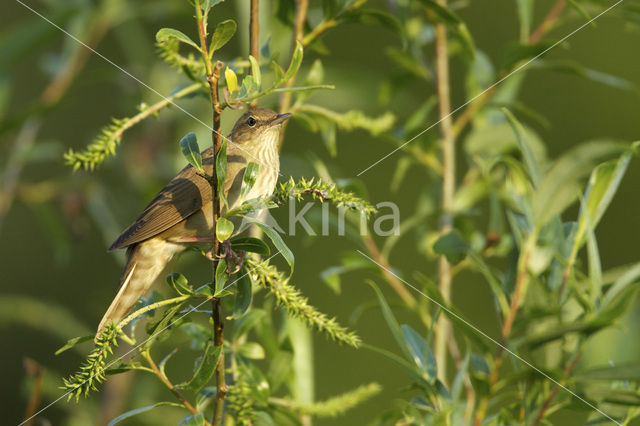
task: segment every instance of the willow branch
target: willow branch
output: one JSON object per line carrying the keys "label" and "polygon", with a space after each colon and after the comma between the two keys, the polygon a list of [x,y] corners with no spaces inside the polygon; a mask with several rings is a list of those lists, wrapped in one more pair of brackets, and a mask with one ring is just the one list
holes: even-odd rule
{"label": "willow branch", "polygon": [[[258,0],[250,0],[250,27],[249,31],[250,47],[250,55],[254,57],[256,61],[259,61],[259,7]],[[255,108],[259,102],[256,98],[249,104],[249,108]]]}
{"label": "willow branch", "polygon": [[[296,0],[296,7],[294,21],[294,28],[290,52],[290,62],[293,56],[298,41],[303,44],[304,32],[304,25],[307,19],[308,5],[308,0]],[[281,113],[286,113],[289,109],[291,104],[292,94],[291,92],[285,92],[280,96],[278,112]],[[280,139],[279,144],[281,148],[284,139],[284,135],[287,124],[285,121],[282,125],[282,130],[280,133]],[[295,83],[295,76],[285,83],[284,88],[291,88]]]}
{"label": "willow branch", "polygon": [[[439,105],[439,111],[442,151],[442,198],[441,203],[442,213],[440,221],[440,234],[443,235],[452,229],[453,219],[451,211],[455,189],[455,136],[452,125],[451,112],[448,49],[447,31],[445,25],[441,23],[435,23],[436,74]],[[446,346],[451,334],[451,326],[449,321],[445,316],[441,316],[438,321],[435,332],[435,354],[440,380],[446,383],[447,358]],[[448,305],[451,301],[451,287],[452,279],[451,266],[445,256],[441,256],[439,260],[438,287],[443,299]],[[438,0],[439,5],[446,8],[446,0]]]}
{"label": "willow branch", "polygon": [[362,236],[362,238],[367,250],[373,259],[381,266],[380,271],[385,280],[404,302],[409,307],[413,307],[416,305],[416,301],[412,294],[406,289],[405,285],[400,282],[394,275],[389,272],[392,269],[387,260],[381,253],[372,237],[369,235]]}
{"label": "willow branch", "polygon": [[[142,352],[143,356],[155,374],[183,405],[185,408],[195,415],[199,414],[196,408],[177,390],[173,384],[168,378],[164,372],[160,369],[151,356],[148,350]],[[210,425],[209,421],[204,420],[206,425]]]}
{"label": "willow branch", "polygon": [[26,411],[23,424],[26,426],[31,426],[34,424],[36,412],[41,400],[41,396],[43,376],[43,370],[42,366],[32,359],[28,358],[24,358],[24,365],[28,375],[33,377],[33,386]]}
{"label": "willow branch", "polygon": [[[475,115],[491,98],[496,93],[496,86],[492,86],[476,99],[468,105],[455,121],[453,128],[456,136],[462,131]],[[538,27],[537,27],[529,38],[528,43],[532,45],[540,41],[554,25],[564,9],[567,0],[558,0],[554,5]],[[511,71],[511,69],[500,74],[497,81],[499,81]]]}
{"label": "willow branch", "polygon": [[566,0],[557,0],[557,1],[546,16],[538,27],[531,35],[529,39],[529,44],[534,44],[540,41],[545,34],[552,28],[560,15],[564,9],[566,5]]}
{"label": "willow branch", "polygon": [[[560,389],[559,384],[556,384],[552,390],[550,394],[544,402],[542,406],[538,415],[532,424],[532,426],[538,425],[542,420],[551,403],[557,394]],[[581,356],[582,352],[578,351],[574,356],[570,363],[568,364],[563,373],[563,375],[565,378],[569,376],[579,360]]]}
{"label": "willow branch", "polygon": [[337,26],[339,19],[346,14],[351,12],[359,8],[365,4],[368,0],[357,0],[343,11],[334,17],[327,20],[324,20],[309,33],[307,35],[300,39],[301,44],[306,47],[310,44],[316,39],[329,30]]}

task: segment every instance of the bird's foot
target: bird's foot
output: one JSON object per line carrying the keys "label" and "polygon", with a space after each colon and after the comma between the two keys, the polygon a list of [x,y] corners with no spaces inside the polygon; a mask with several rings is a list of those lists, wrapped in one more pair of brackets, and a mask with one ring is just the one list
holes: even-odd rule
{"label": "bird's foot", "polygon": [[222,258],[226,258],[227,262],[227,273],[232,274],[238,272],[243,266],[246,255],[245,251],[234,251],[231,244],[229,240],[222,241],[222,246],[225,252],[219,256]]}

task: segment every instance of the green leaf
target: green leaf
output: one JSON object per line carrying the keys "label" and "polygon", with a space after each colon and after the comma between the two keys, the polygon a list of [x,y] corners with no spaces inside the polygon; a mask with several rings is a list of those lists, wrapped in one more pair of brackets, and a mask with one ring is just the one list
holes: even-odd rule
{"label": "green leaf", "polygon": [[610,365],[592,368],[575,373],[573,377],[576,380],[584,381],[603,380],[612,381],[616,380],[625,381],[640,381],[640,363],[624,363],[626,364],[614,365]]}
{"label": "green leaf", "polygon": [[426,377],[430,383],[434,384],[437,377],[437,367],[434,355],[422,337],[408,325],[404,324],[400,326],[405,341],[411,353],[414,363],[424,372]]}
{"label": "green leaf", "polygon": [[573,149],[557,160],[546,174],[534,194],[532,203],[534,219],[538,226],[544,225],[553,217],[565,210],[569,205],[573,203],[579,193],[580,180],[591,172],[596,165],[622,153],[627,149],[627,145],[608,140],[599,140],[583,144]]}
{"label": "green leaf", "polygon": [[291,273],[293,273],[295,260],[293,252],[289,248],[275,229],[255,219],[248,216],[244,216],[246,220],[260,227],[264,233],[268,236],[273,243],[276,248],[283,256],[287,262],[291,269]]}
{"label": "green leaf", "polygon": [[609,161],[596,167],[591,174],[587,188],[585,192],[585,201],[581,206],[578,223],[578,227],[574,239],[574,246],[573,250],[577,251],[583,244],[587,224],[590,224],[591,228],[595,229],[611,202],[620,184],[631,158],[631,153],[625,153],[618,159]]}
{"label": "green leaf", "polygon": [[204,415],[200,413],[201,414],[191,415],[183,418],[178,424],[178,426],[203,426],[205,425],[204,420]]}
{"label": "green leaf", "polygon": [[172,307],[166,311],[161,320],[154,324],[147,324],[147,333],[150,337],[148,339],[145,343],[145,347],[150,347],[153,342],[158,339],[158,337],[164,334],[163,338],[168,335],[167,330],[172,324],[173,318],[179,313],[185,303],[183,302]]}
{"label": "green leaf", "polygon": [[469,247],[467,243],[457,231],[453,230],[439,237],[437,241],[434,244],[433,248],[435,252],[446,257],[449,262],[455,265],[461,261],[466,257]]}
{"label": "green leaf", "polygon": [[245,315],[234,323],[232,334],[232,340],[235,341],[243,336],[260,323],[263,319],[266,314],[264,310],[255,309],[250,311]]}
{"label": "green leaf", "polygon": [[228,203],[224,189],[224,184],[227,172],[227,142],[225,137],[221,143],[220,149],[216,156],[216,174],[217,178],[218,194],[224,205],[228,210]]}
{"label": "green leaf", "polygon": [[217,25],[213,33],[209,49],[210,56],[212,56],[214,51],[219,49],[225,45],[231,38],[235,34],[237,26],[236,22],[231,19],[220,22]]}
{"label": "green leaf", "polygon": [[229,239],[233,233],[234,229],[234,224],[229,220],[224,217],[219,217],[216,222],[216,237],[218,241],[222,242]]}
{"label": "green leaf", "polygon": [[246,342],[238,346],[236,350],[239,355],[244,357],[248,359],[256,360],[265,358],[265,351],[263,347],[259,344],[255,342]]}
{"label": "green leaf", "polygon": [[236,319],[242,317],[246,313],[248,309],[251,304],[252,298],[252,287],[251,280],[248,273],[243,271],[243,275],[237,280],[236,285],[236,289],[233,313],[232,318]]}
{"label": "green leaf", "polygon": [[108,426],[112,426],[116,424],[121,422],[121,421],[142,413],[152,410],[154,408],[161,406],[166,406],[183,407],[183,405],[177,403],[171,402],[160,402],[147,406],[131,410],[124,413],[115,418],[108,423]]}
{"label": "green leaf", "polygon": [[202,8],[204,9],[204,13],[205,15],[209,13],[210,9],[225,0],[205,0],[202,4]]}
{"label": "green leaf", "polygon": [[170,287],[172,287],[178,294],[183,295],[188,295],[193,293],[193,289],[188,283],[188,281],[185,276],[179,273],[172,273],[167,275],[166,280]]}
{"label": "green leaf", "polygon": [[539,164],[537,162],[530,144],[526,137],[526,134],[522,125],[508,109],[502,107],[502,111],[506,116],[513,130],[521,152],[530,177],[535,187],[537,187],[542,178],[542,175]]}
{"label": "green leaf", "polygon": [[253,162],[249,162],[245,169],[242,182],[240,200],[244,201],[249,194],[255,183],[259,170],[259,165]]}
{"label": "green leaf", "polygon": [[554,71],[567,73],[587,79],[614,88],[624,90],[636,90],[637,86],[633,83],[620,77],[588,68],[577,62],[571,61],[563,61],[543,60],[545,61],[540,61],[535,64],[536,68],[546,69]]}
{"label": "green leaf", "polygon": [[288,81],[294,76],[295,76],[302,62],[303,58],[303,47],[301,43],[296,40],[296,45],[291,61],[287,70],[281,80],[281,83],[284,83]]}
{"label": "green leaf", "polygon": [[404,29],[399,20],[392,15],[382,11],[374,9],[355,9],[341,15],[339,22],[359,23],[367,25],[381,26],[391,31],[400,37],[403,42],[405,41],[405,36]]}
{"label": "green leaf", "polygon": [[598,315],[598,320],[608,322],[616,319],[624,313],[632,301],[631,295],[640,289],[639,280],[640,282],[640,263],[637,263],[626,271],[623,275],[618,278],[605,294],[602,301]]}
{"label": "green leaf", "polygon": [[304,86],[313,86],[322,84],[324,80],[324,70],[323,65],[320,59],[316,59],[309,70],[304,81]]}
{"label": "green leaf", "polygon": [[201,173],[204,174],[204,170],[202,166],[202,159],[200,151],[195,133],[191,132],[182,138],[179,143],[183,155],[188,162]]}
{"label": "green leaf", "polygon": [[221,356],[222,350],[222,346],[215,346],[213,342],[209,340],[203,354],[196,363],[196,367],[193,376],[188,382],[177,385],[175,386],[184,389],[190,389],[197,393],[210,381],[213,376]]}
{"label": "green leaf", "polygon": [[372,287],[375,293],[382,311],[385,320],[392,334],[392,335],[403,352],[408,359],[413,359],[413,355],[410,351],[405,342],[405,338],[401,328],[386,300],[376,284],[372,280],[368,280],[365,282]]}
{"label": "green leaf", "polygon": [[520,39],[523,43],[528,40],[530,35],[533,11],[534,0],[516,0],[517,7],[520,24]]}
{"label": "green leaf", "polygon": [[81,336],[73,338],[68,340],[66,344],[60,348],[55,352],[55,355],[59,355],[67,350],[72,348],[78,344],[82,343],[86,341],[93,340],[95,336],[95,334],[88,334],[90,335]]}
{"label": "green leaf", "polygon": [[156,41],[160,43],[166,42],[172,39],[188,44],[194,47],[199,51],[201,51],[200,47],[191,39],[186,35],[180,31],[172,28],[161,28],[156,34]]}
{"label": "green leaf", "polygon": [[249,58],[251,65],[252,73],[257,89],[255,90],[260,91],[261,89],[261,74],[260,67],[257,61],[254,57],[250,55]]}
{"label": "green leaf", "polygon": [[554,42],[551,41],[544,40],[532,45],[527,43],[523,44],[517,43],[509,45],[505,50],[501,62],[501,69],[508,70],[515,67],[519,62],[531,59],[535,57],[540,58],[542,54],[547,52]]}
{"label": "green leaf", "polygon": [[[416,59],[410,52],[392,47],[390,47],[385,50],[385,54],[396,64],[408,71],[413,75],[426,81],[432,81],[433,76],[430,70],[423,64]],[[424,126],[424,123],[420,124]]]}
{"label": "green leaf", "polygon": [[234,250],[239,251],[243,251],[256,253],[266,257],[270,256],[270,251],[269,247],[265,242],[260,239],[252,237],[234,237],[231,241],[232,246]]}
{"label": "green leaf", "polygon": [[215,275],[215,290],[214,297],[221,297],[221,292],[225,289],[225,285],[227,282],[229,277],[227,269],[227,263],[225,259],[220,259],[217,265]]}

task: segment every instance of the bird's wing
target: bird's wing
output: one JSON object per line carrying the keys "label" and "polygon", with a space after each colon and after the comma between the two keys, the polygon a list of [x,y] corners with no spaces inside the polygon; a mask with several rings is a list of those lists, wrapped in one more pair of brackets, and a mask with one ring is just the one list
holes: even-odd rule
{"label": "bird's wing", "polygon": [[[208,181],[197,174],[195,169],[189,165],[170,181],[150,203],[134,223],[125,230],[112,245],[109,250],[126,247],[152,237],[162,232],[193,214],[203,206],[203,199],[205,204],[212,198],[210,185]],[[203,160],[203,165],[207,173],[212,174],[212,147],[202,152]]]}
{"label": "bird's wing", "polygon": [[[210,183],[196,173],[195,169],[189,165],[170,181],[150,203],[134,223],[125,230],[112,245],[109,250],[126,247],[152,237],[164,231],[192,215],[212,200],[212,196]],[[246,162],[244,156],[231,146],[227,153],[227,173],[224,186],[224,190],[228,197],[229,204],[231,208],[235,207],[239,200],[240,190]],[[202,153],[204,169],[210,176],[213,172],[212,157],[213,148],[209,148]]]}

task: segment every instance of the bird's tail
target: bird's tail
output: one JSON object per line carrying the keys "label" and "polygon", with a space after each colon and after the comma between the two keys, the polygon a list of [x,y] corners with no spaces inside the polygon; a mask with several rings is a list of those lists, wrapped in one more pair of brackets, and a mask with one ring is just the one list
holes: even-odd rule
{"label": "bird's tail", "polygon": [[120,288],[97,328],[97,337],[107,324],[111,322],[118,323],[129,311],[143,295],[145,295],[155,280],[165,267],[173,255],[177,251],[175,245],[159,240],[152,239],[130,246],[127,250],[127,262],[121,278]]}

